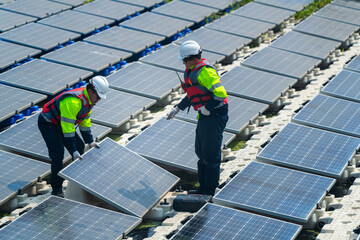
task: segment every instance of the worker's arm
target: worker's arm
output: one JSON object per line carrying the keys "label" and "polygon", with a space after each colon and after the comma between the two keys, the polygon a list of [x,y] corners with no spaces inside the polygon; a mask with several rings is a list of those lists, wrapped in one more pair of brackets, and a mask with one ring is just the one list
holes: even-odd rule
{"label": "worker's arm", "polygon": [[177,106],[180,110],[183,110],[190,106],[190,102],[188,97],[186,95]]}
{"label": "worker's arm", "polygon": [[211,110],[216,106],[222,102],[227,97],[227,93],[225,89],[222,85],[220,79],[221,78],[217,75],[216,70],[210,67],[203,67],[200,73],[197,78],[199,83],[204,86],[211,92],[213,93],[210,100],[206,105],[205,108],[210,111]]}
{"label": "worker's arm", "polygon": [[85,143],[89,144],[93,142],[93,137],[91,131],[91,120],[90,118],[91,110],[86,117],[79,123],[79,128]]}
{"label": "worker's arm", "polygon": [[80,99],[73,97],[67,97],[63,99],[62,99],[59,106],[60,112],[61,122],[60,122],[62,130],[64,137],[64,144],[72,156],[75,151],[77,151],[76,146],[75,129],[76,117],[79,111],[81,110],[82,104]]}

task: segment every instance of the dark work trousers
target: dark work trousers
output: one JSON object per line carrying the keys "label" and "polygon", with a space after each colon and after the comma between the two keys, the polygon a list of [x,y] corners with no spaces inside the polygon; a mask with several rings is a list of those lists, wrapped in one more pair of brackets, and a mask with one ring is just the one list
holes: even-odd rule
{"label": "dark work trousers", "polygon": [[[64,148],[64,138],[60,124],[56,125],[50,122],[46,121],[40,113],[38,120],[38,126],[41,133],[48,149],[48,153],[51,160],[51,172],[52,172],[50,181],[53,191],[57,191],[61,189],[64,179],[57,175],[59,171],[63,168]],[[81,155],[84,153],[85,144],[84,143],[77,133],[75,134],[76,140],[76,147]]]}
{"label": "dark work trousers", "polygon": [[200,185],[198,191],[206,195],[214,195],[216,187],[219,185],[220,168],[221,160],[221,151],[223,135],[224,129],[228,120],[228,104],[218,109],[214,109],[209,116],[205,116],[200,113],[196,130],[195,151],[199,159],[198,162],[198,177]]}

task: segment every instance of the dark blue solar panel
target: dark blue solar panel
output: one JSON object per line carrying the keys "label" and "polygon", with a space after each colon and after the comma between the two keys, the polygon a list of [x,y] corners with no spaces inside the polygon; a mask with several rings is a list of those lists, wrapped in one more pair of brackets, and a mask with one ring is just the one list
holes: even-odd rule
{"label": "dark blue solar panel", "polygon": [[121,210],[136,216],[143,217],[146,212],[153,206],[178,182],[179,178],[115,142],[107,138],[100,143],[100,148],[91,150],[84,155],[82,160],[78,160],[62,170],[59,175],[70,181],[75,183],[91,193]]}
{"label": "dark blue solar panel", "polygon": [[353,71],[360,72],[360,55],[357,55],[355,58],[350,61],[350,63],[348,63],[345,67],[345,69],[351,70]]}
{"label": "dark blue solar panel", "polygon": [[321,93],[332,96],[342,98],[348,100],[359,102],[360,102],[360,72],[355,72],[344,69],[343,71],[342,71],[331,80],[321,91]]}
{"label": "dark blue solar panel", "polygon": [[220,203],[225,205],[253,211],[259,213],[264,213],[269,215],[299,222],[306,223],[309,218],[315,209],[317,204],[322,200],[326,193],[335,183],[335,179],[320,176],[280,167],[256,162],[251,162],[247,167],[238,174],[222,189],[217,193],[213,199],[213,203]]}
{"label": "dark blue solar panel", "polygon": [[191,240],[230,239],[246,240],[253,239],[279,239],[286,240],[295,239],[301,229],[301,226],[294,224],[285,222],[278,220],[253,214],[213,204],[207,204],[190,220],[180,229],[178,233],[171,238],[173,240]]}
{"label": "dark blue solar panel", "polygon": [[128,233],[140,223],[141,219],[113,211],[61,198],[57,197],[51,196],[33,209],[21,216],[10,224],[0,230],[0,236],[4,239],[10,239],[19,240],[32,238],[37,239],[80,239],[84,240],[93,239],[119,239],[123,233]]}
{"label": "dark blue solar panel", "polygon": [[263,149],[257,157],[259,159],[267,162],[299,169],[332,177],[339,178],[354,154],[360,143],[360,139],[355,138],[314,128],[291,123],[289,122],[281,132],[277,134],[273,140]]}
{"label": "dark blue solar panel", "polygon": [[298,112],[291,121],[312,126],[353,136],[360,137],[360,103],[357,103],[319,94],[312,100],[299,112]]}

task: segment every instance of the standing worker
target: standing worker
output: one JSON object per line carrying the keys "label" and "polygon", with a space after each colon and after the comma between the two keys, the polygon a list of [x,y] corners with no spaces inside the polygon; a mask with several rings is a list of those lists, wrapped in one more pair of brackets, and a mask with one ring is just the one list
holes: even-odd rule
{"label": "standing worker", "polygon": [[63,166],[64,150],[64,145],[74,159],[72,160],[81,159],[84,152],[85,144],[76,132],[76,125],[78,125],[82,136],[85,142],[91,147],[99,148],[101,146],[94,141],[91,132],[91,123],[90,116],[92,107],[101,99],[105,99],[109,86],[108,82],[105,77],[97,76],[90,80],[86,87],[78,88],[61,93],[44,105],[41,113],[38,119],[38,126],[47,146],[50,159],[51,159],[51,178],[52,194],[60,197],[64,197],[62,186],[64,179],[57,175]]}
{"label": "standing worker", "polygon": [[180,110],[184,110],[188,107],[193,106],[194,110],[198,112],[198,121],[196,130],[195,151],[199,159],[197,163],[198,167],[198,178],[200,186],[197,190],[189,191],[190,194],[195,194],[214,195],[216,187],[218,187],[219,183],[221,156],[221,149],[224,129],[228,120],[228,113],[227,94],[225,88],[221,85],[220,77],[215,68],[205,59],[201,57],[202,52],[201,48],[197,42],[191,40],[185,42],[181,45],[179,59],[182,60],[186,68],[184,76],[184,81],[181,85],[184,90],[187,94],[178,105],[175,106],[168,115],[167,120],[172,119]]}

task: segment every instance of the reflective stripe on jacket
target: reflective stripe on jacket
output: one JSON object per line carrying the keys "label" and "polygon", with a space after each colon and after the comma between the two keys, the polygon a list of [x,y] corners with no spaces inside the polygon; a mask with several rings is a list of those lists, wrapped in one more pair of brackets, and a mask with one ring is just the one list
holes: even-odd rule
{"label": "reflective stripe on jacket", "polygon": [[[184,74],[184,83],[181,84],[182,87],[187,94],[189,100],[195,111],[202,106],[206,105],[210,100],[212,96],[215,100],[223,101],[215,108],[225,105],[227,102],[227,95],[225,90],[221,83],[219,75],[214,67],[205,59],[201,59],[193,68],[189,69],[187,68]],[[201,74],[203,71],[203,67],[212,69],[216,72],[217,78],[202,78]],[[201,78],[201,82],[199,81]]]}
{"label": "reflective stripe on jacket", "polygon": [[91,122],[90,117],[91,110],[93,106],[89,98],[86,88],[78,88],[76,89],[70,90],[62,93],[57,96],[44,105],[42,112],[45,118],[49,120],[54,124],[61,124],[62,130],[64,134],[64,137],[71,137],[75,136],[75,125],[79,124],[81,131],[90,131]]}

